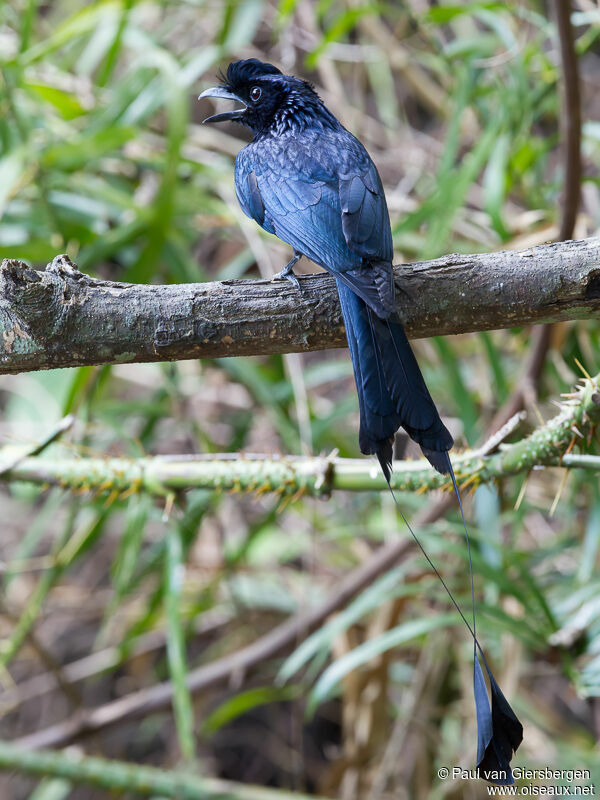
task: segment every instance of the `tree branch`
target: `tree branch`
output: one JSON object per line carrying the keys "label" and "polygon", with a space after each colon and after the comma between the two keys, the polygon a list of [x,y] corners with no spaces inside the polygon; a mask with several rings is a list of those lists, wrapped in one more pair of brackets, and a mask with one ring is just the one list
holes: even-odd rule
{"label": "tree branch", "polygon": [[[307,351],[346,345],[334,280],[325,274],[301,277],[301,294],[286,283],[256,280],[170,285],[136,285],[93,279],[79,272],[66,256],[58,256],[45,271],[35,271],[19,261],[5,260],[0,268],[0,330],[3,345],[0,357],[0,374],[52,368],[111,363],[165,361],[209,357]],[[477,255],[450,255],[431,261],[397,266],[398,309],[410,337],[415,338],[589,317],[600,313],[600,237],[585,240],[556,243],[521,251],[507,251]]]}

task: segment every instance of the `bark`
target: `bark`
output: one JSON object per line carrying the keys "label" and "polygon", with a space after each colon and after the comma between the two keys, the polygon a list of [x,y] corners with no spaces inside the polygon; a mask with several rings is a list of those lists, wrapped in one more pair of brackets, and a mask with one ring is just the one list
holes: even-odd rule
{"label": "bark", "polygon": [[[58,256],[45,271],[37,271],[16,260],[5,260],[0,268],[0,374],[53,368],[128,362],[143,362],[304,351],[346,346],[334,279],[324,273],[301,277],[301,293],[286,282],[247,280],[171,285],[136,285],[93,279],[78,271],[66,256]],[[450,255],[431,261],[396,266],[399,313],[411,338],[511,327],[593,317],[600,313],[600,237],[545,245],[522,251],[507,251],[476,255]]]}

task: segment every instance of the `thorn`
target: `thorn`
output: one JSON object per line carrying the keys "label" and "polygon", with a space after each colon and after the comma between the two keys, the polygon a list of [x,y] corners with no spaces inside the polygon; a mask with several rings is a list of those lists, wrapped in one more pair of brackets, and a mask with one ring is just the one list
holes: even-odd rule
{"label": "thorn", "polygon": [[480,476],[478,472],[474,472],[467,480],[462,483],[459,488],[461,492],[466,490],[470,486],[478,481]]}
{"label": "thorn", "polygon": [[592,424],[589,429],[586,443],[588,447],[591,446],[592,440],[594,439],[595,435],[596,425]]}
{"label": "thorn", "polygon": [[127,499],[136,493],[140,491],[140,486],[139,482],[133,482],[127,489],[120,493],[119,500],[122,501]]}
{"label": "thorn", "polygon": [[162,516],[162,522],[168,522],[170,515],[172,511],[175,499],[175,492],[170,492],[167,496],[165,500],[165,504]]}
{"label": "thorn", "polygon": [[562,463],[562,459],[564,455],[568,455],[571,451],[572,450],[576,440],[576,438],[574,435],[571,439],[569,444],[567,448],[560,458],[560,463]]}
{"label": "thorn", "polygon": [[563,475],[555,497],[549,512],[549,516],[552,517],[553,516],[565,486],[566,482],[569,472],[567,469],[564,469]]}
{"label": "thorn", "polygon": [[588,381],[592,381],[593,379],[577,358],[574,358],[575,363],[585,377]]}
{"label": "thorn", "polygon": [[533,401],[532,406],[533,410],[539,421],[540,425],[545,425],[546,423],[536,403],[534,402]]}
{"label": "thorn", "polygon": [[525,496],[531,472],[528,472],[519,491],[519,493],[514,506],[514,510],[518,511]]}

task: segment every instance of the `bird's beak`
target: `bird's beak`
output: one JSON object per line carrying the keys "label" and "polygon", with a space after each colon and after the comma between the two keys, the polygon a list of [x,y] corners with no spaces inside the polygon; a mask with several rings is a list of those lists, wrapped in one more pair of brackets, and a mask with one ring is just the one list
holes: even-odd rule
{"label": "bird's beak", "polygon": [[210,116],[203,120],[202,124],[234,120],[239,120],[246,110],[246,105],[240,98],[224,87],[214,87],[204,91],[199,95],[198,99],[210,98],[220,98],[232,100],[242,103],[243,108],[234,110],[227,112]]}

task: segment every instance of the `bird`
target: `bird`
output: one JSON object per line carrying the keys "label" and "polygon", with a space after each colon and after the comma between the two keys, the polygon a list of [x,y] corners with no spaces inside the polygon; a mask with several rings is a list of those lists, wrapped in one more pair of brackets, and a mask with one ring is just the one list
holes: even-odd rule
{"label": "bird", "polygon": [[[364,455],[376,455],[391,492],[395,432],[403,428],[437,472],[451,477],[462,514],[459,492],[449,454],[454,442],[428,390],[397,311],[391,225],[381,178],[365,147],[325,105],[310,82],[281,72],[276,66],[251,58],[230,63],[219,85],[203,91],[198,98],[221,98],[234,101],[242,106],[204,119],[203,124],[234,121],[249,128],[254,138],[236,154],[234,178],[236,195],[243,212],[267,232],[291,246],[294,256],[273,279],[289,280],[297,291],[301,287],[293,267],[304,256],[324,269],[335,278],[351,358],[359,404],[359,448]],[[478,729],[478,765],[493,783],[512,782],[510,761],[522,738],[522,727],[492,675],[475,633],[474,596],[472,628],[409,525],[409,530],[440,579],[474,638],[474,684]],[[477,652],[481,655],[490,682],[492,702],[491,712]],[[493,778],[494,773],[504,773],[505,780]]]}
{"label": "bird", "polygon": [[396,311],[391,225],[382,183],[374,163],[363,146],[324,105],[308,82],[282,74],[275,66],[249,59],[231,63],[223,86],[212,88],[200,95],[239,100],[246,107],[207,118],[205,123],[233,120],[245,124],[254,132],[254,140],[239,152],[235,165],[235,186],[238,200],[245,214],[292,247],[295,255],[275,278],[288,278],[297,288],[298,284],[292,268],[303,255],[335,276],[355,376],[360,412],[359,444],[362,453],[376,455],[387,478],[391,475],[394,435],[402,426],[439,473],[449,472],[447,454],[454,441],[444,425],[427,388]]}

